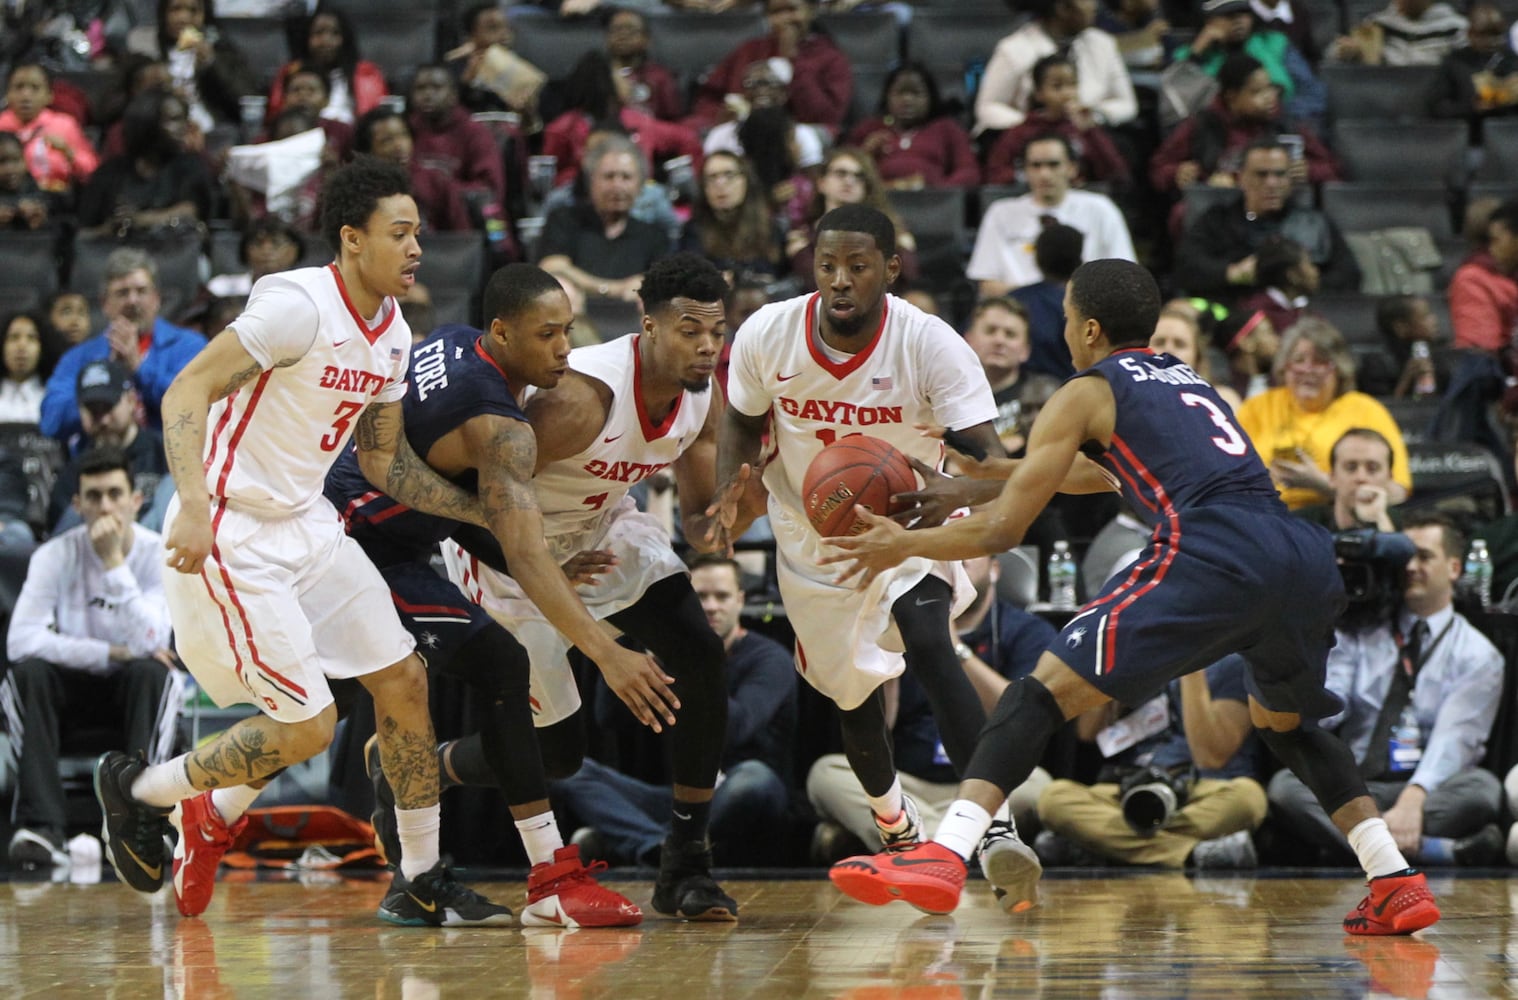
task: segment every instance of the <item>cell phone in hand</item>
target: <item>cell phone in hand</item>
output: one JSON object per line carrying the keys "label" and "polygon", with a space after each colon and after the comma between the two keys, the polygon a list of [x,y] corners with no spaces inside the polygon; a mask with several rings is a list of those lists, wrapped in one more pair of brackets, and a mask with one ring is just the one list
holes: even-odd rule
{"label": "cell phone in hand", "polygon": [[1305,142],[1301,134],[1282,134],[1277,136],[1277,140],[1287,151],[1291,162],[1300,162],[1305,156]]}

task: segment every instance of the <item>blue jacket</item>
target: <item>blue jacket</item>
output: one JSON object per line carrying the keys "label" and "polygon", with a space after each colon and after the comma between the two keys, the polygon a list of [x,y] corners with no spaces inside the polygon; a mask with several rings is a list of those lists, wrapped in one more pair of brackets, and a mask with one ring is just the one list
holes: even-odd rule
{"label": "blue jacket", "polygon": [[[160,403],[172,380],[206,344],[205,338],[195,331],[174,325],[159,317],[154,323],[152,344],[140,364],[135,381],[147,413],[149,427],[161,431]],[[65,441],[74,434],[82,431],[76,397],[76,386],[80,370],[89,362],[109,360],[110,349],[106,334],[102,332],[80,343],[63,354],[47,384],[41,408],[40,429],[45,434]]]}

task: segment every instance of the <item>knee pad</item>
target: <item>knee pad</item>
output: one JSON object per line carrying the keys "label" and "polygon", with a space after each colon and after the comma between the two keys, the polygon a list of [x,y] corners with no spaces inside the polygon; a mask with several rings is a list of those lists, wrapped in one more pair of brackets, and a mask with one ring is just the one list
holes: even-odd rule
{"label": "knee pad", "polygon": [[461,678],[472,687],[496,700],[526,699],[530,681],[530,659],[526,650],[507,629],[495,623],[477,631],[460,647],[450,663],[443,668],[445,673]]}
{"label": "knee pad", "polygon": [[1300,727],[1282,733],[1261,727],[1258,731],[1267,747],[1299,778],[1316,797],[1326,813],[1330,815],[1355,798],[1368,794],[1357,764],[1346,745],[1335,736],[1316,727]]}
{"label": "knee pad", "polygon": [[1005,690],[980,733],[974,754],[962,777],[987,781],[1009,792],[1027,778],[1042,756],[1047,742],[1065,722],[1064,714],[1055,698],[1041,682],[1031,675],[1014,682]]}
{"label": "knee pad", "polygon": [[562,780],[572,776],[581,768],[585,753],[585,741],[580,726],[580,719],[577,715],[549,726],[538,728],[536,732],[545,775],[550,780]]}

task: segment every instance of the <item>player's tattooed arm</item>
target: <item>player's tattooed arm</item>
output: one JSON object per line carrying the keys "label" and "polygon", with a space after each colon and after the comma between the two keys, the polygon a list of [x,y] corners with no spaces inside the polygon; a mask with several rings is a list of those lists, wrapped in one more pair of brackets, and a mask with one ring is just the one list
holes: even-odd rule
{"label": "player's tattooed arm", "polygon": [[354,435],[359,465],[369,481],[397,501],[416,510],[472,524],[488,527],[479,500],[472,494],[443,478],[414,452],[404,434],[401,402],[372,403],[358,420]]}

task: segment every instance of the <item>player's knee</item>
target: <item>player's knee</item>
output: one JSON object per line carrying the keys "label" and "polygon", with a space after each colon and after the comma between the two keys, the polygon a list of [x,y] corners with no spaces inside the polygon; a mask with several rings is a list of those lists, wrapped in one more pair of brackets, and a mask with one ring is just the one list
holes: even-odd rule
{"label": "player's knee", "polygon": [[1022,740],[1047,740],[1065,721],[1064,712],[1048,688],[1034,676],[1027,676],[1013,682],[1005,689],[987,720],[984,732],[990,732],[1011,726]]}
{"label": "player's knee", "polygon": [[578,772],[584,760],[585,744],[578,715],[538,729],[537,735],[545,778],[552,780],[564,780]]}
{"label": "player's knee", "polygon": [[287,739],[294,760],[304,760],[324,752],[330,745],[334,736],[337,719],[336,705],[330,704],[315,716],[291,725]]}
{"label": "player's knee", "polygon": [[426,705],[428,701],[428,685],[425,665],[419,656],[413,653],[402,660],[382,670],[364,676],[360,679],[373,697],[377,707],[382,704]]}
{"label": "player's knee", "polygon": [[455,659],[460,669],[456,672],[471,685],[494,700],[518,702],[526,697],[530,682],[530,657],[526,650],[509,631],[502,627],[494,626],[480,630],[461,647]]}

